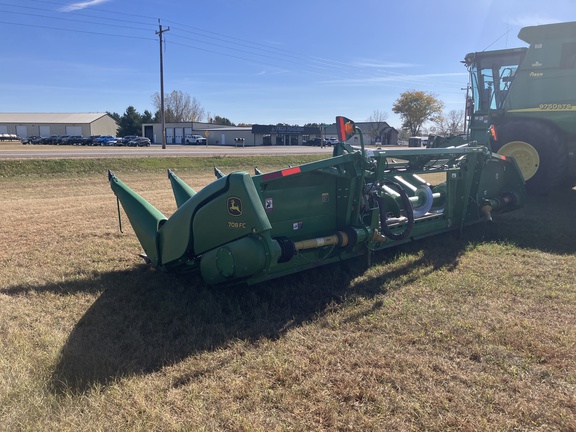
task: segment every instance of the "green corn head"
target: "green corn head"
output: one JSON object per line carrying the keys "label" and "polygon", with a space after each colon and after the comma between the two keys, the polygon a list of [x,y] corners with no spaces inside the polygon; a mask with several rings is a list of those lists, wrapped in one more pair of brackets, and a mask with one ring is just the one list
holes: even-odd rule
{"label": "green corn head", "polygon": [[[353,147],[342,141],[335,147],[331,158],[273,172],[251,175],[245,172],[223,173],[215,169],[217,180],[197,192],[188,186],[172,171],[168,171],[178,208],[168,219],[110,172],[110,185],[128,217],[150,263],[157,268],[168,271],[199,272],[208,284],[233,283],[255,283],[354,257],[451,230],[461,230],[466,226],[492,219],[492,213],[513,210],[523,205],[526,197],[523,180],[514,159],[491,153],[486,147],[465,145],[453,148],[369,150]],[[339,116],[338,122],[347,124],[348,130],[340,135],[343,141],[353,133],[362,134],[351,122]]]}

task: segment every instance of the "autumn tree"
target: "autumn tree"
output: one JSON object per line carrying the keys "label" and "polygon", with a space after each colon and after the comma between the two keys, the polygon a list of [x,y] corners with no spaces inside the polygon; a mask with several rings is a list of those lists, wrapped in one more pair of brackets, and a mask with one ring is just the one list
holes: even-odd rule
{"label": "autumn tree", "polygon": [[[200,103],[196,98],[192,98],[187,94],[179,90],[173,90],[172,92],[164,96],[164,106],[165,122],[197,122],[202,121],[205,115],[205,112]],[[161,110],[161,95],[157,92],[152,97],[154,106],[157,110]]]}
{"label": "autumn tree", "polygon": [[411,136],[418,136],[423,124],[428,121],[437,122],[442,118],[442,111],[445,105],[432,94],[428,92],[413,90],[408,90],[400,95],[392,107],[393,112],[400,115],[402,122],[402,128],[408,130]]}

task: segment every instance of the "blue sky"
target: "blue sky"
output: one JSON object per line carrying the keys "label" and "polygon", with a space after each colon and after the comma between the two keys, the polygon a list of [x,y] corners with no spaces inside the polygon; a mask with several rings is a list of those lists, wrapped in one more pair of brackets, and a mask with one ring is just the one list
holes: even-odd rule
{"label": "blue sky", "polygon": [[392,111],[392,105],[403,91],[413,89],[431,92],[445,103],[446,111],[463,108],[468,77],[461,61],[467,52],[526,46],[516,36],[522,26],[576,20],[575,0],[475,0],[400,1],[366,0],[347,1],[303,0],[280,1],[268,0],[88,0],[79,2],[58,0],[0,0],[0,112],[116,112],[122,115],[128,106],[134,106],[138,112],[155,111],[151,96],[160,90],[158,21],[168,31],[164,33],[164,91],[180,90],[196,98],[208,114],[229,118],[234,123],[277,124],[332,123],[336,115],[344,115],[357,121],[365,121],[377,110],[388,114],[388,123],[400,129],[400,120]]}

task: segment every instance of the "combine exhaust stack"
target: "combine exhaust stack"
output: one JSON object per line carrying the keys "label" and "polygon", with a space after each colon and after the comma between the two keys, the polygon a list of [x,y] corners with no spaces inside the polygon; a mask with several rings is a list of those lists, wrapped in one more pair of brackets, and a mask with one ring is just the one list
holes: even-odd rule
{"label": "combine exhaust stack", "polygon": [[[223,173],[215,167],[216,181],[197,192],[187,185],[172,171],[168,171],[178,209],[168,218],[119,180],[113,173],[108,173],[111,187],[125,211],[152,265],[165,271],[198,271],[209,284],[230,283],[255,283],[361,255],[450,230],[460,230],[469,225],[492,219],[494,213],[513,210],[523,205],[526,197],[522,175],[513,159],[493,154],[485,147],[463,146],[458,148],[365,150],[361,133],[348,118],[338,117],[340,143],[334,147],[332,158],[268,173],[256,170],[253,176],[245,172]],[[362,148],[354,148],[345,143],[354,134],[359,134]]]}

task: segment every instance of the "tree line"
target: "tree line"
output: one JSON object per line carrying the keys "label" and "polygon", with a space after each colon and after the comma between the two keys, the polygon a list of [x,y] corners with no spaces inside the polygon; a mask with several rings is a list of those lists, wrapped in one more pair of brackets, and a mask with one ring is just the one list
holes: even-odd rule
{"label": "tree line", "polygon": [[[188,122],[202,122],[206,120],[209,123],[228,126],[252,126],[249,124],[242,123],[236,124],[232,123],[228,118],[216,115],[212,116],[206,112],[197,99],[179,90],[175,90],[164,96],[164,108],[165,122],[169,123]],[[136,135],[140,135],[142,128],[142,124],[151,123],[159,123],[161,120],[161,100],[160,95],[157,91],[152,97],[152,102],[156,110],[154,114],[147,110],[142,114],[137,111],[133,106],[129,106],[122,115],[115,112],[108,112],[117,122],[119,126],[117,133],[119,136]]]}
{"label": "tree line", "polygon": [[[453,110],[447,113],[443,113],[444,103],[431,93],[417,90],[407,90],[395,101],[392,107],[392,111],[400,116],[402,123],[401,138],[405,139],[409,136],[418,136],[427,133],[431,133],[442,136],[458,135],[464,133],[464,110]],[[242,123],[236,124],[232,122],[227,118],[217,115],[213,116],[205,111],[197,99],[179,90],[174,90],[164,96],[164,102],[165,122],[171,123],[184,122],[204,122],[227,126],[251,126],[251,124]],[[160,123],[161,98],[158,92],[152,96],[152,102],[156,110],[154,114],[147,110],[142,114],[130,105],[122,115],[108,112],[118,123],[119,127],[117,132],[118,136],[140,135],[143,123]],[[375,110],[367,120],[370,125],[370,134],[376,137],[385,125],[388,115],[385,111]],[[424,127],[427,123],[432,123],[428,129]],[[304,126],[317,125],[316,123],[309,123]]]}

